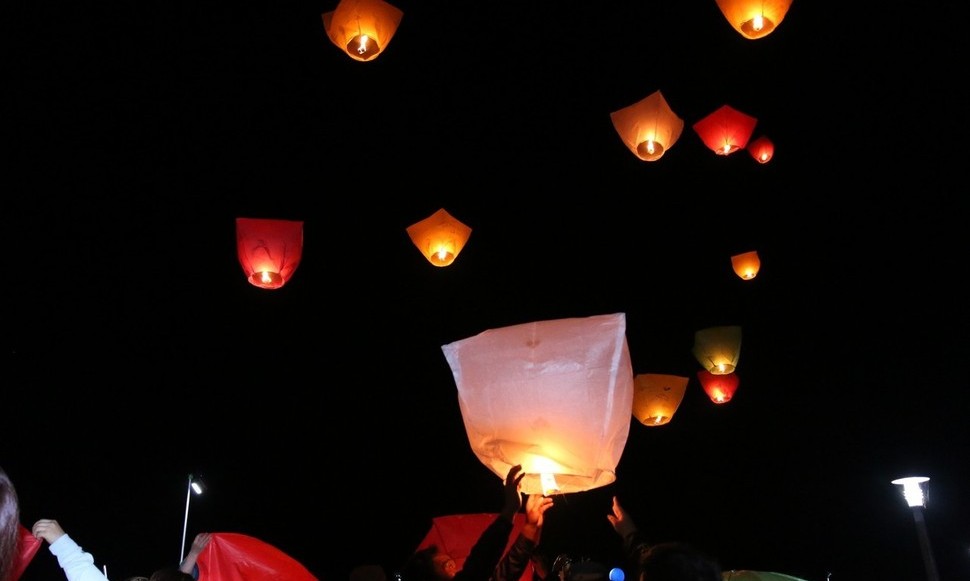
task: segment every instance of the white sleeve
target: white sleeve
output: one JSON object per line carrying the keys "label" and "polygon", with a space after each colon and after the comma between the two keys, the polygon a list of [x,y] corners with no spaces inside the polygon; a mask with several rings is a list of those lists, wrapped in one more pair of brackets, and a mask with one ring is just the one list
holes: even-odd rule
{"label": "white sleeve", "polygon": [[106,575],[94,565],[94,557],[89,553],[85,552],[68,534],[64,534],[48,547],[52,553],[57,557],[59,565],[64,571],[68,581],[107,581]]}

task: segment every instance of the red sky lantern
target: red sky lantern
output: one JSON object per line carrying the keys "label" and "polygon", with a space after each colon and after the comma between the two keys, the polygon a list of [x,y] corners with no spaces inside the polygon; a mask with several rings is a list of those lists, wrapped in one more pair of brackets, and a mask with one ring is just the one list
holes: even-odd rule
{"label": "red sky lantern", "polygon": [[692,127],[706,146],[719,155],[729,155],[746,147],[757,123],[757,119],[733,108],[728,105],[722,105],[721,107],[695,123]]}
{"label": "red sky lantern", "polygon": [[753,158],[760,164],[766,164],[772,159],[774,152],[774,145],[772,141],[765,136],[761,136],[748,144],[747,149]]}
{"label": "red sky lantern", "polygon": [[713,403],[720,404],[726,403],[731,400],[739,385],[739,376],[734,372],[727,374],[716,375],[704,370],[698,370],[697,375],[703,389]]}
{"label": "red sky lantern", "polygon": [[397,29],[403,16],[403,11],[382,0],[341,0],[334,11],[322,13],[323,26],[330,40],[354,60],[367,61],[373,60],[389,44]]}
{"label": "red sky lantern", "polygon": [[236,218],[237,252],[240,264],[250,284],[265,289],[279,289],[288,282],[296,270],[301,260],[303,244],[303,221],[272,219]]}

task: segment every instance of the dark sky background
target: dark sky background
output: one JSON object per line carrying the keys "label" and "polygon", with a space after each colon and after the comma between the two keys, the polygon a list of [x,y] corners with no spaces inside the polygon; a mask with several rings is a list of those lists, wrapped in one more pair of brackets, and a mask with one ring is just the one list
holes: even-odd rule
{"label": "dark sky background", "polygon": [[[470,451],[443,345],[490,329],[533,321],[624,312],[634,372],[690,376],[686,397],[670,425],[650,429],[633,420],[614,485],[561,498],[546,520],[548,550],[614,561],[617,547],[605,516],[615,493],[654,540],[686,539],[717,556],[725,569],[773,570],[816,581],[925,578],[914,520],[892,479],[913,473],[931,477],[926,522],[942,580],[970,579],[970,487],[965,194],[967,85],[951,69],[966,60],[955,8],[937,2],[927,15],[895,6],[866,7],[796,0],[776,32],[755,42],[739,36],[710,1],[474,3],[425,0],[394,3],[405,12],[396,36],[375,61],[354,62],[328,40],[319,17],[337,2],[4,4],[7,25],[4,193],[0,195],[8,277],[4,293],[0,463],[19,486],[24,524],[53,517],[118,580],[176,562],[181,540],[187,475],[200,474],[211,490],[192,501],[188,532],[238,532],[264,539],[298,559],[321,579],[342,579],[358,563],[399,567],[438,515],[498,511],[502,484]],[[236,216],[304,220],[304,260],[288,285],[273,292],[249,286],[235,257]],[[619,140],[608,115],[659,89],[686,125],[679,141],[658,162],[640,162]],[[739,389],[731,403],[716,407],[699,388],[691,349],[695,330],[716,325],[743,326]],[[762,167],[744,152],[721,158],[705,148],[691,125],[725,103],[759,119],[755,130],[776,142],[775,159]],[[419,254],[404,230],[442,207],[474,230],[454,265],[436,269]],[[745,283],[731,271],[730,255],[754,249],[762,256],[762,273]],[[26,572],[25,581],[63,578],[46,547]]]}

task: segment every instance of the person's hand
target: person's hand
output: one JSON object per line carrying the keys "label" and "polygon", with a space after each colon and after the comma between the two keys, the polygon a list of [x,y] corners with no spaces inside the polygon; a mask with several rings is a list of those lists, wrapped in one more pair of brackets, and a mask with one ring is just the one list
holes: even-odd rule
{"label": "person's hand", "polygon": [[189,553],[197,555],[201,553],[203,549],[207,546],[211,539],[211,533],[204,532],[196,535],[190,548]]}
{"label": "person's hand", "polygon": [[511,521],[514,517],[521,507],[521,501],[520,484],[525,475],[524,472],[520,474],[522,467],[521,465],[516,465],[511,467],[505,480],[505,504],[500,514]]}
{"label": "person's hand", "polygon": [[51,545],[58,539],[66,533],[55,519],[42,519],[33,524],[32,530],[32,534],[37,538],[46,540]]}
{"label": "person's hand", "polygon": [[526,498],[525,507],[526,521],[522,527],[521,534],[538,544],[543,524],[543,515],[545,511],[553,505],[553,498],[538,494],[531,494]]}
{"label": "person's hand", "polygon": [[543,524],[543,513],[553,505],[553,498],[537,494],[532,494],[527,497],[525,505],[526,520],[526,524],[530,524],[541,528]]}
{"label": "person's hand", "polygon": [[612,514],[608,514],[607,518],[614,529],[623,540],[630,534],[636,531],[637,528],[632,518],[621,506],[618,501],[616,496],[614,496],[612,506]]}

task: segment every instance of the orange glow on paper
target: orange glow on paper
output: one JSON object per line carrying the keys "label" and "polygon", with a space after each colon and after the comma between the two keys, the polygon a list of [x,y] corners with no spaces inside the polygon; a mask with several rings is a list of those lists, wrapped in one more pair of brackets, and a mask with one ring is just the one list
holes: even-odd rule
{"label": "orange glow on paper", "polygon": [[720,404],[726,403],[731,400],[739,385],[739,378],[735,372],[726,374],[716,375],[704,370],[698,370],[697,375],[703,389],[713,403]]}
{"label": "orange glow on paper", "polygon": [[236,227],[238,260],[250,284],[265,289],[278,289],[285,285],[293,275],[301,260],[303,244],[303,221],[270,219],[236,218]]}
{"label": "orange glow on paper", "polygon": [[752,40],[762,38],[773,32],[781,23],[790,7],[792,0],[716,0],[718,6],[728,22],[734,29],[744,37]]}
{"label": "orange glow on paper", "polygon": [[728,105],[724,105],[694,124],[693,128],[706,146],[719,155],[729,155],[746,147],[757,123],[757,119],[733,108]]}
{"label": "orange glow on paper", "polygon": [[322,13],[323,26],[332,42],[354,60],[363,61],[371,61],[385,49],[393,37],[404,15],[401,10],[382,0],[341,0],[334,11]]}
{"label": "orange glow on paper", "polygon": [[443,267],[452,264],[465,245],[471,233],[471,228],[462,223],[442,208],[427,218],[407,228],[407,233],[415,245],[432,265]]}
{"label": "orange glow on paper", "polygon": [[689,381],[687,377],[673,375],[651,374],[639,374],[635,376],[633,411],[633,416],[645,426],[660,426],[669,423],[682,401]]}
{"label": "orange glow on paper", "polygon": [[636,103],[611,113],[611,120],[615,129],[628,149],[642,161],[656,161],[679,140],[685,122],[674,113],[660,91],[658,90]]}
{"label": "orange glow on paper", "polygon": [[761,262],[759,257],[757,251],[749,251],[731,257],[732,266],[735,273],[744,280],[750,280],[756,277],[760,269]]}

